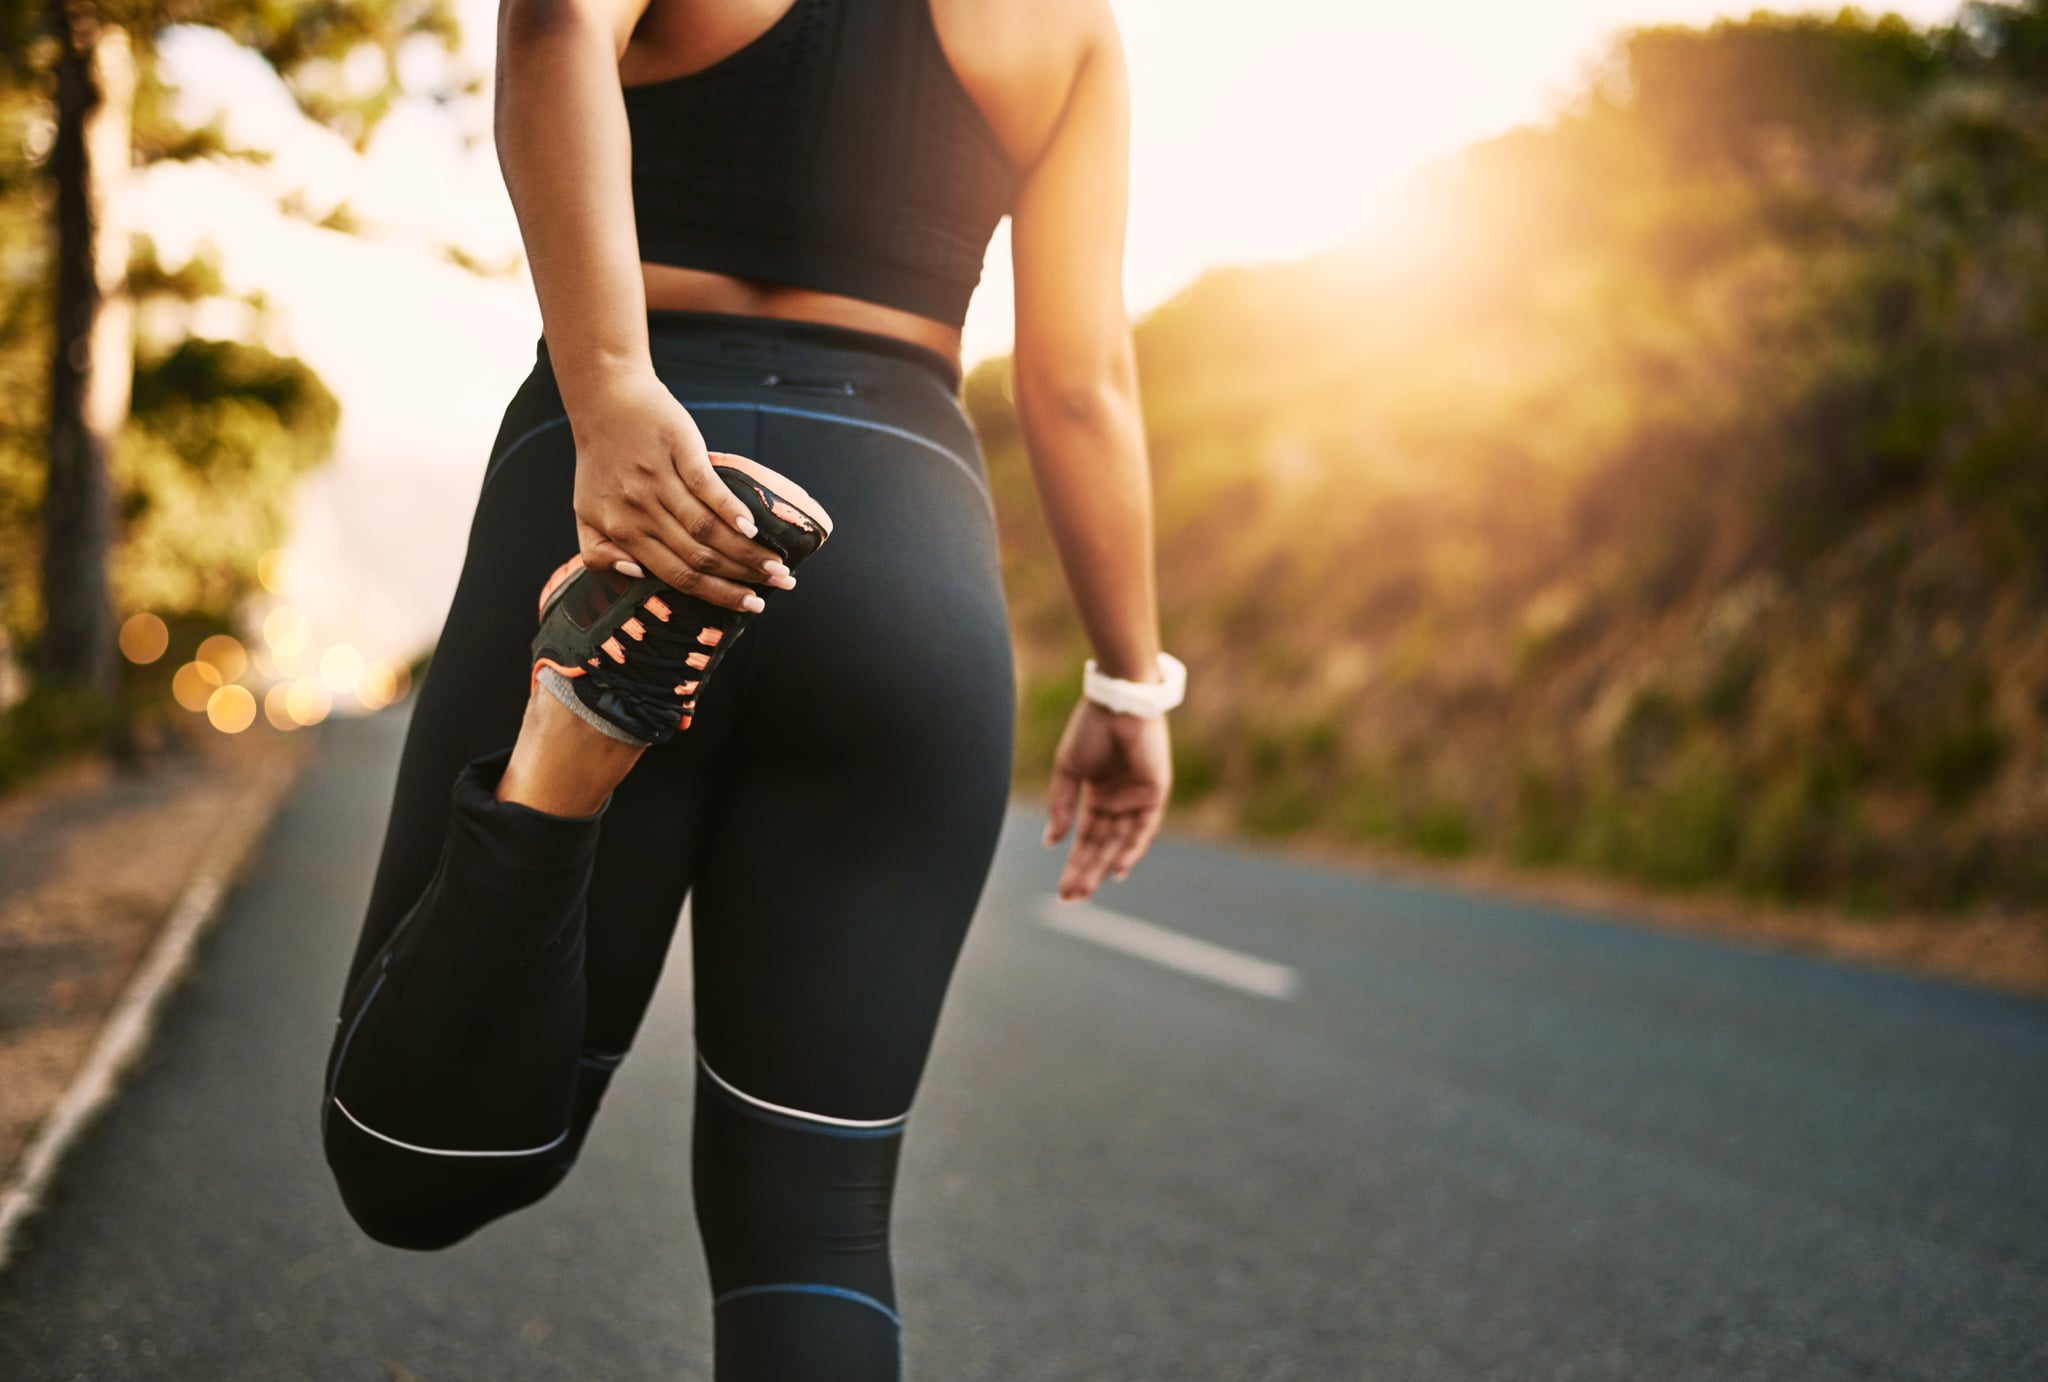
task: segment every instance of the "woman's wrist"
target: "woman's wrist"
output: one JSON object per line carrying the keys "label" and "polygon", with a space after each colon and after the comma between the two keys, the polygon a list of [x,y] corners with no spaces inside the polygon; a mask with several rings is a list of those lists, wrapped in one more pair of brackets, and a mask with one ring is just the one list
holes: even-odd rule
{"label": "woman's wrist", "polygon": [[1162,679],[1157,659],[1162,648],[1155,640],[1118,647],[1099,649],[1092,660],[1101,673],[1118,679],[1139,682],[1156,682]]}
{"label": "woman's wrist", "polygon": [[1092,658],[1084,663],[1083,694],[1085,700],[1113,713],[1148,718],[1160,717],[1180,704],[1185,694],[1187,671],[1186,666],[1168,652],[1160,651],[1155,657],[1152,677],[1143,679],[1117,677],[1104,672]]}
{"label": "woman's wrist", "polygon": [[635,391],[645,381],[656,377],[649,352],[644,351],[618,350],[578,351],[568,361],[559,353],[551,352],[556,386],[565,407],[572,419],[587,410]]}

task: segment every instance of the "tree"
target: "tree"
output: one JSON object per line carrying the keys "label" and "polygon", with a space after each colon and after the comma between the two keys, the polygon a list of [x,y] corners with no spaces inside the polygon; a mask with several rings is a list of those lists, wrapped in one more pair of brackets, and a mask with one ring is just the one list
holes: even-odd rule
{"label": "tree", "polygon": [[118,237],[107,223],[128,158],[134,68],[125,30],[100,24],[89,7],[53,0],[49,20],[59,42],[55,75],[56,135],[48,167],[54,186],[55,290],[43,573],[46,621],[39,659],[44,676],[112,693],[116,667],[107,565],[113,534],[113,512],[106,457],[126,408],[133,322],[119,288]]}
{"label": "tree", "polygon": [[[402,45],[421,39],[452,53],[460,37],[451,0],[51,0],[38,17],[33,0],[0,0],[0,74],[18,85],[49,88],[54,130],[45,170],[51,184],[52,307],[42,583],[44,623],[36,661],[45,680],[111,693],[117,668],[108,566],[116,529],[108,453],[127,413],[134,370],[132,304],[124,285],[130,251],[125,230],[109,221],[118,184],[135,162],[230,153],[218,131],[176,129],[159,99],[138,106],[137,95],[161,93],[154,79],[155,46],[166,29],[185,24],[209,25],[259,53],[276,68],[304,113],[362,146],[401,91],[398,56]],[[364,65],[360,53],[382,60]]]}

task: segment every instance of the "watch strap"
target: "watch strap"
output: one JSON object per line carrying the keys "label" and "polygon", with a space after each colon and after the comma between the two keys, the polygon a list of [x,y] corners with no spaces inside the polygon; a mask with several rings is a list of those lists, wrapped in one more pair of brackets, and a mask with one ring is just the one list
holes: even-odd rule
{"label": "watch strap", "polygon": [[1162,679],[1159,683],[1138,682],[1109,676],[1100,671],[1094,659],[1087,659],[1084,665],[1083,692],[1085,698],[1115,713],[1151,718],[1162,716],[1183,701],[1188,670],[1180,660],[1162,650],[1157,661]]}

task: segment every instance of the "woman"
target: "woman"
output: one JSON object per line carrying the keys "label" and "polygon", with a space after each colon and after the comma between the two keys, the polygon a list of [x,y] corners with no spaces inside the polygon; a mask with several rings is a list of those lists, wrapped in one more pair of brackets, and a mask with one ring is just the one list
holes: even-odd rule
{"label": "woman", "polygon": [[1075,835],[1058,889],[1075,900],[1134,865],[1158,829],[1171,776],[1165,719],[1183,671],[1157,643],[1149,499],[1129,334],[1120,292],[1128,124],[1121,50],[1104,0],[505,0],[499,34],[497,141],[544,317],[536,367],[510,404],[483,482],[460,584],[412,719],[376,882],[338,1023],[322,1111],[328,1155],[348,1207],[369,1234],[400,1247],[442,1247],[549,1191],[568,1170],[645,1011],[685,895],[690,895],[699,1057],[693,1143],[694,1194],[716,1299],[717,1377],[794,1382],[896,1378],[900,1353],[887,1230],[898,1146],[958,948],[981,893],[1007,800],[1015,688],[986,475],[960,396],[960,324],[997,219],[1011,214],[1017,287],[1016,394],[1037,483],[1095,659],[1056,756],[1045,843]]}

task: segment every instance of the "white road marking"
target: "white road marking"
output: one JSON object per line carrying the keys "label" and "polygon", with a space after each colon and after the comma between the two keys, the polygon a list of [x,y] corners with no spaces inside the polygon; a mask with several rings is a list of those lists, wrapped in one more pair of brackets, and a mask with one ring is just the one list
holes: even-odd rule
{"label": "white road marking", "polygon": [[1264,997],[1285,1000],[1297,997],[1301,980],[1296,969],[1208,942],[1151,922],[1086,903],[1063,903],[1051,895],[1042,902],[1041,918],[1048,928],[1166,967]]}

